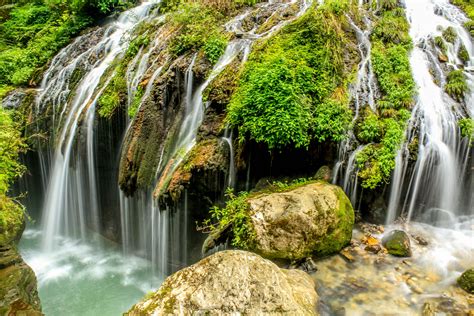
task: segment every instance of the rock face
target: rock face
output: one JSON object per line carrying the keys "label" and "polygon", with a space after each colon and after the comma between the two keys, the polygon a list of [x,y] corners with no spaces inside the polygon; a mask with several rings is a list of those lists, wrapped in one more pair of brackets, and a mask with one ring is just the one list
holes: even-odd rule
{"label": "rock face", "polygon": [[41,311],[40,302],[37,290],[37,283],[35,275],[31,268],[24,262],[14,246],[4,246],[0,248],[0,315],[42,315]]}
{"label": "rock face", "polygon": [[341,188],[324,182],[316,182],[285,192],[264,195],[248,200],[251,219],[255,233],[255,251],[268,258],[279,258],[295,260],[304,258],[314,254],[322,256],[337,252],[347,245],[351,239],[354,220],[354,212],[349,200]]}
{"label": "rock face", "polygon": [[399,230],[395,230],[390,232],[387,236],[384,237],[382,241],[383,245],[387,250],[391,254],[395,256],[404,257],[409,257],[412,255],[410,243],[410,239],[407,233],[403,231]]}
{"label": "rock face", "polygon": [[457,282],[459,286],[467,292],[473,294],[474,294],[474,268],[472,268],[467,270],[458,278]]}
{"label": "rock face", "polygon": [[195,264],[168,277],[157,292],[136,305],[129,311],[128,315],[226,315],[241,313],[247,315],[317,315],[316,306],[318,298],[312,278],[303,271],[279,269],[274,263],[250,252],[233,250],[220,252],[206,258]]}

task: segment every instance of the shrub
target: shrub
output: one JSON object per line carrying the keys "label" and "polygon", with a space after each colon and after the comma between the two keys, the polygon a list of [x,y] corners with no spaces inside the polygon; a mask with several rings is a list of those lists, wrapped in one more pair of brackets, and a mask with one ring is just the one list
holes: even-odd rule
{"label": "shrub", "polygon": [[[240,79],[238,87],[229,104],[227,120],[231,126],[238,128],[241,141],[251,139],[267,145],[270,150],[283,148],[287,146],[306,147],[313,141],[338,141],[343,138],[348,127],[349,119],[348,101],[345,96],[341,99],[334,96],[337,89],[345,90],[345,85],[348,77],[342,57],[347,39],[340,22],[333,14],[330,7],[324,6],[319,10],[311,10],[300,19],[284,28],[280,33],[261,44],[251,55]],[[345,16],[340,17],[344,22]]]}
{"label": "shrub", "polygon": [[468,139],[471,143],[474,137],[474,120],[471,118],[463,118],[458,121],[458,124],[461,132],[461,136]]}
{"label": "shrub", "polygon": [[442,34],[445,40],[449,42],[454,44],[455,41],[457,37],[457,35],[453,27],[449,27],[445,29]]}
{"label": "shrub", "polygon": [[206,42],[204,46],[204,52],[206,57],[211,63],[215,64],[219,59],[225,51],[228,42],[226,38],[224,36],[220,35],[214,35],[206,40]]}
{"label": "shrub", "polygon": [[465,75],[462,70],[453,70],[448,74],[446,83],[445,90],[448,94],[456,100],[460,101],[464,98],[464,94],[469,90],[469,88],[467,84]]}

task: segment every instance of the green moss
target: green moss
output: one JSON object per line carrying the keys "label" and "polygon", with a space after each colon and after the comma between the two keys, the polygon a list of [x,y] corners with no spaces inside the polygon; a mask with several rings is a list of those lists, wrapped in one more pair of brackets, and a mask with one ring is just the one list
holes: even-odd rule
{"label": "green moss", "polygon": [[437,47],[441,50],[443,54],[446,54],[447,52],[447,46],[445,41],[442,36],[438,36],[436,37],[435,37],[434,41]]}
{"label": "green moss", "polygon": [[466,81],[466,76],[462,70],[453,70],[448,74],[446,83],[445,90],[448,94],[456,100],[461,101],[464,97],[465,93],[469,91],[469,88]]}
{"label": "green moss", "polygon": [[342,59],[345,54],[350,53],[349,39],[343,28],[348,19],[343,15],[336,17],[329,3],[316,10],[311,10],[301,18],[284,28],[281,32],[258,46],[252,53],[239,81],[239,85],[230,102],[227,119],[231,126],[238,128],[241,142],[252,138],[257,142],[266,144],[270,150],[283,148],[287,146],[306,147],[313,141],[340,141],[344,136],[350,121],[350,116],[346,86],[350,76]]}
{"label": "green moss", "polygon": [[457,38],[457,36],[456,32],[453,27],[449,26],[451,27],[446,28],[442,33],[443,38],[448,42],[454,44]]}
{"label": "green moss", "polygon": [[410,240],[407,234],[403,231],[398,230],[394,230],[387,236],[383,240],[383,244],[387,251],[392,255],[400,257],[410,257],[412,254],[410,246]]}
{"label": "green moss", "polygon": [[313,253],[320,257],[329,255],[339,251],[344,247],[348,245],[352,237],[352,232],[355,219],[354,211],[349,199],[341,188],[335,186],[334,190],[338,198],[338,207],[336,211],[337,223],[337,229],[336,229],[325,234],[317,244]]}
{"label": "green moss", "polygon": [[98,100],[98,112],[100,116],[109,118],[115,113],[116,109],[120,107],[126,98],[127,90],[126,76],[125,74],[126,70],[125,65],[121,64],[115,68],[114,74],[111,80],[101,95]]}
{"label": "green moss", "polygon": [[130,59],[134,57],[139,52],[140,48],[148,46],[150,42],[150,39],[147,33],[138,36],[131,41],[127,50],[126,54],[126,58]]}
{"label": "green moss", "polygon": [[469,54],[465,46],[463,45],[461,45],[460,49],[459,47],[458,55],[459,59],[464,63],[467,63],[469,60]]}
{"label": "green moss", "polygon": [[468,293],[474,294],[474,269],[473,268],[466,270],[457,280],[457,284]]}
{"label": "green moss", "polygon": [[20,126],[18,120],[13,120],[13,112],[4,110],[0,105],[0,198],[0,246],[8,244],[19,237],[23,228],[24,218],[24,210],[22,206],[9,197],[7,195],[10,186],[16,178],[22,175],[25,169],[19,162],[19,154],[27,149],[20,132]]}

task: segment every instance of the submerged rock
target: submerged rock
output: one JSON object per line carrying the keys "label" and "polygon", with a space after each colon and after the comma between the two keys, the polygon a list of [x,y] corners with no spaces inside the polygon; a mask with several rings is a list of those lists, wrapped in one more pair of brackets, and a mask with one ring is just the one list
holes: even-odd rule
{"label": "submerged rock", "polygon": [[24,261],[14,246],[2,246],[0,249],[0,315],[42,315],[41,311],[40,302],[37,290],[37,283],[35,275],[33,271]]}
{"label": "submerged rock", "polygon": [[470,269],[466,270],[457,280],[458,285],[467,292],[473,294],[474,294],[474,267]]}
{"label": "submerged rock", "polygon": [[296,260],[308,257],[313,254],[322,256],[338,252],[350,242],[354,220],[354,213],[351,203],[341,188],[337,186],[321,182],[316,182],[299,187],[290,191],[261,195],[248,200],[251,221],[255,234],[254,250],[268,258],[276,258]]}
{"label": "submerged rock", "polygon": [[390,232],[387,236],[384,237],[382,241],[383,245],[387,250],[389,254],[396,256],[403,257],[410,257],[412,254],[410,243],[410,239],[407,233],[403,231],[399,230],[395,230]]}
{"label": "submerged rock", "polygon": [[316,308],[318,298],[312,278],[304,272],[297,270],[287,270],[278,268],[274,263],[250,252],[234,250],[219,252],[210,256],[191,266],[175,273],[166,279],[159,290],[136,305],[129,311],[128,315],[225,315],[233,314],[260,315],[264,314],[317,315]]}

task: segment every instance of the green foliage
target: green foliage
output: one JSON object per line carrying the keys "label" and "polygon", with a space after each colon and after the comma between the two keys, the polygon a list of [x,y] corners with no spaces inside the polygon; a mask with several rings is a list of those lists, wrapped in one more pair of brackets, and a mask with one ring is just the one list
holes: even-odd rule
{"label": "green foliage", "polygon": [[18,234],[21,230],[24,214],[24,208],[7,196],[9,187],[15,179],[22,175],[25,169],[19,162],[18,158],[20,153],[26,151],[26,146],[20,132],[18,120],[12,118],[13,113],[5,110],[0,105],[0,246],[11,242]]}
{"label": "green foliage", "polygon": [[224,17],[219,12],[211,7],[207,7],[195,2],[186,2],[179,5],[176,10],[170,14],[169,19],[170,23],[174,24],[179,30],[179,34],[172,39],[169,49],[174,55],[179,56],[191,50],[195,51],[204,46],[209,39],[220,37],[221,30],[219,21]]}
{"label": "green foliage", "polygon": [[474,119],[470,118],[463,118],[458,121],[458,122],[461,132],[461,136],[468,139],[471,143],[474,138]]}
{"label": "green foliage", "polygon": [[9,85],[26,85],[30,80],[34,78],[40,67],[46,63],[81,30],[93,21],[88,17],[80,15],[72,15],[67,11],[56,11],[43,4],[29,3],[22,6],[17,6],[11,11],[9,19],[0,24],[0,84]]}
{"label": "green foliage", "polygon": [[[345,85],[348,76],[345,71],[342,59],[344,47],[347,40],[340,21],[345,19],[344,15],[337,18],[330,12],[335,8],[324,6],[319,10],[311,10],[301,18],[284,28],[280,33],[261,44],[252,54],[244,70],[237,89],[229,105],[227,119],[231,126],[238,127],[241,141],[249,138],[267,145],[270,150],[282,148],[286,146],[307,147],[311,141],[341,140],[347,130],[350,116],[345,93]],[[335,95],[337,90],[343,91],[341,98]]]}
{"label": "green foliage", "polygon": [[130,118],[133,118],[136,114],[138,110],[144,93],[144,89],[140,86],[138,86],[137,90],[135,93],[134,97],[128,110],[128,114]]}
{"label": "green foliage", "polygon": [[469,60],[469,54],[465,46],[463,45],[461,45],[460,49],[459,47],[458,55],[459,59],[464,63],[467,63]]}
{"label": "green foliage", "polygon": [[219,34],[220,35],[215,35],[207,39],[204,46],[204,52],[206,57],[211,63],[215,64],[219,59],[225,51],[228,42],[226,38],[223,36]]}
{"label": "green foliage", "polygon": [[451,27],[446,28],[442,33],[442,35],[446,41],[447,41],[454,44],[455,40],[456,40],[457,36],[456,32],[453,27],[449,26]]}
{"label": "green foliage", "polygon": [[[395,166],[395,158],[397,152],[404,140],[404,132],[410,113],[407,109],[411,108],[416,85],[412,77],[409,59],[409,53],[412,47],[411,41],[408,32],[409,28],[402,9],[398,7],[398,1],[384,1],[381,5],[384,11],[376,22],[372,36],[373,48],[371,57],[375,74],[376,74],[382,96],[378,101],[380,116],[370,111],[357,126],[357,137],[363,143],[370,143],[357,155],[356,160],[359,170],[358,175],[362,180],[362,188],[373,189],[383,183],[387,183]],[[444,40],[434,39],[438,46],[444,45]]]}
{"label": "green foliage", "polygon": [[380,183],[389,181],[392,172],[395,167],[395,159],[396,153],[404,139],[404,131],[406,127],[406,120],[400,119],[389,118],[383,120],[383,134],[382,141],[378,144],[369,144],[357,155],[356,160],[358,166],[361,170],[358,175],[363,180],[362,187],[369,189],[375,189]]}
{"label": "green foliage", "polygon": [[150,38],[145,34],[141,34],[131,41],[127,50],[126,55],[127,58],[131,58],[135,56],[139,52],[140,48],[148,46],[150,42]]}
{"label": "green foliage", "polygon": [[388,10],[384,11],[374,27],[372,35],[372,39],[383,42],[385,44],[399,44],[407,46],[411,46],[411,40],[408,33],[409,29],[409,25],[405,18],[403,10],[400,8],[396,8],[393,10]]}
{"label": "green foliage", "polygon": [[247,200],[248,194],[247,192],[242,192],[236,195],[229,189],[226,193],[228,200],[224,208],[215,207],[211,208],[210,213],[211,218],[205,221],[204,225],[210,228],[212,233],[226,227],[230,226],[232,233],[232,245],[238,248],[245,249],[251,249],[255,233],[254,233],[250,218]]}
{"label": "green foliage", "polygon": [[98,100],[98,112],[100,116],[105,117],[111,117],[114,113],[117,108],[122,104],[122,102],[126,97],[127,90],[127,86],[125,72],[125,67],[122,63],[116,67],[115,72],[111,80],[101,95]]}
{"label": "green foliage", "polygon": [[364,143],[379,142],[382,134],[383,134],[383,122],[380,121],[378,116],[374,112],[368,111],[367,115],[364,116],[362,121],[358,124],[357,128],[358,132],[357,133],[357,137],[360,141]]}
{"label": "green foliage", "polygon": [[445,41],[444,40],[442,36],[438,36],[434,38],[434,43],[435,41],[436,46],[438,46],[443,53],[446,54],[447,50],[447,46]]}
{"label": "green foliage", "polygon": [[466,81],[466,76],[462,70],[453,70],[448,74],[446,83],[445,90],[450,96],[459,101],[463,99],[466,92],[468,92],[469,88]]}

